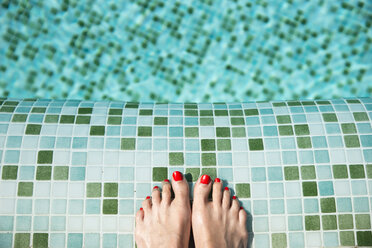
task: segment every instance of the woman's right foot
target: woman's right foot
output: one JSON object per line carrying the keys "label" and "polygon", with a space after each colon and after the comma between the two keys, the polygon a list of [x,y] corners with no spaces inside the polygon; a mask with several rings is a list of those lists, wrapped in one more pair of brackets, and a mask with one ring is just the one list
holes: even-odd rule
{"label": "woman's right foot", "polygon": [[192,229],[196,248],[246,248],[248,244],[248,232],[246,228],[247,214],[244,209],[240,207],[238,200],[234,196],[231,200],[230,191],[226,186],[223,190],[223,186],[221,181],[217,177],[213,184],[212,201],[209,201],[208,197],[212,187],[212,183],[208,175],[204,175],[196,182],[194,189],[194,200],[192,210]]}

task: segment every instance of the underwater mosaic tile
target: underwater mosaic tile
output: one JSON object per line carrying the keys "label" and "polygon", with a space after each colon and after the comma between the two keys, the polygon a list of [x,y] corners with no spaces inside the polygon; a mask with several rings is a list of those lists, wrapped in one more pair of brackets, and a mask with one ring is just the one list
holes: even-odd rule
{"label": "underwater mosaic tile", "polygon": [[201,173],[209,174],[212,178],[219,177],[232,189],[252,218],[248,226],[253,240],[252,247],[372,246],[371,218],[372,204],[372,102],[371,98],[307,101],[186,104],[171,103],[167,104],[103,101],[12,99],[1,98],[0,106],[0,247],[133,247],[134,214],[153,186],[158,185],[176,170],[184,172],[191,187]]}

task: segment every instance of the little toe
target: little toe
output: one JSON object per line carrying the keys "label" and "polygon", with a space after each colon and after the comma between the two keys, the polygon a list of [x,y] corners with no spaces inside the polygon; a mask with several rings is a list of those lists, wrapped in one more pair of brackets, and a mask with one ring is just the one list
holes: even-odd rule
{"label": "little toe", "polygon": [[171,185],[169,180],[167,179],[165,179],[162,184],[162,195],[161,200],[162,204],[167,205],[169,205],[171,201]]}
{"label": "little toe", "polygon": [[232,199],[231,207],[230,209],[236,217],[238,217],[238,213],[240,209],[240,205],[238,200],[236,196],[233,196]]}
{"label": "little toe", "polygon": [[151,202],[151,198],[152,197],[148,196],[146,198],[142,203],[142,207],[144,211],[149,211],[151,208],[152,203]]}
{"label": "little toe", "polygon": [[241,225],[245,228],[246,226],[247,218],[247,214],[244,208],[242,207],[240,207],[239,214],[239,221]]}
{"label": "little toe", "polygon": [[161,201],[160,190],[158,186],[154,186],[152,193],[152,204],[156,206],[159,205],[160,201]]}
{"label": "little toe", "polygon": [[143,208],[141,208],[137,211],[136,216],[136,224],[138,224],[142,222],[144,218],[144,213]]}
{"label": "little toe", "polygon": [[222,203],[223,208],[228,209],[229,209],[231,204],[230,193],[230,189],[227,187],[224,188]]}
{"label": "little toe", "polygon": [[210,194],[211,188],[211,180],[209,175],[202,175],[198,180],[195,185],[194,188],[194,202],[197,203],[204,203],[208,202],[209,192]]}
{"label": "little toe", "polygon": [[219,205],[219,207],[222,203],[222,185],[223,187],[221,180],[218,178],[216,178],[213,185],[213,190],[212,194],[213,202],[215,205]]}
{"label": "little toe", "polygon": [[189,186],[185,178],[181,172],[177,171],[176,170],[173,174],[172,186],[175,196],[175,201],[181,202],[182,203],[189,203]]}

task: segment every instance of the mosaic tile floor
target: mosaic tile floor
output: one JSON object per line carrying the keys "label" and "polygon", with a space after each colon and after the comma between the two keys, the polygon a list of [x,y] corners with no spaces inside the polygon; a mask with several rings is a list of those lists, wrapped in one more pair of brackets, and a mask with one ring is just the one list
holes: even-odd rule
{"label": "mosaic tile floor", "polygon": [[307,101],[195,104],[165,104],[66,100],[0,99],[0,247],[118,247],[133,247],[134,214],[151,189],[176,170],[186,173],[191,185],[202,172],[220,178],[230,187],[253,217],[251,228],[254,233],[252,247],[299,247],[372,246],[371,220],[372,192],[372,98]]}

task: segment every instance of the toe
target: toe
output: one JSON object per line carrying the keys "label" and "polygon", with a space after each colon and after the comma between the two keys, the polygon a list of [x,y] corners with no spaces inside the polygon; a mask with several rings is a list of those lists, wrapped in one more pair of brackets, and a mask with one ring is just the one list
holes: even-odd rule
{"label": "toe", "polygon": [[173,174],[172,186],[175,196],[175,201],[183,203],[189,203],[189,187],[187,182],[186,179],[181,172],[177,171],[176,170]]}
{"label": "toe", "polygon": [[231,207],[230,209],[235,216],[236,214],[236,217],[238,217],[238,213],[240,209],[240,205],[238,200],[236,196],[233,196],[232,199]]}
{"label": "toe", "polygon": [[239,221],[241,225],[245,228],[246,226],[247,218],[247,214],[244,208],[242,207],[240,207],[239,214]]}
{"label": "toe", "polygon": [[159,205],[160,201],[161,201],[160,190],[158,186],[156,186],[153,188],[152,195],[152,204],[155,206]]}
{"label": "toe", "polygon": [[194,202],[197,203],[204,203],[208,202],[208,197],[211,190],[211,183],[210,176],[208,175],[202,175],[198,180],[195,185],[194,188]]}
{"label": "toe", "polygon": [[222,183],[220,179],[218,178],[216,178],[213,185],[213,193],[212,191],[213,202],[215,205],[219,205],[219,207],[222,203]]}
{"label": "toe", "polygon": [[169,205],[171,201],[171,185],[168,179],[167,179],[163,181],[162,186],[162,201],[161,199],[162,204],[167,205]]}
{"label": "toe", "polygon": [[230,189],[227,187],[224,188],[222,203],[223,208],[227,209],[230,208],[230,204],[231,206],[230,201],[231,203],[230,194]]}
{"label": "toe", "polygon": [[141,209],[137,211],[136,216],[136,224],[138,224],[142,223],[142,222],[144,218],[144,213],[143,208],[139,208]]}
{"label": "toe", "polygon": [[148,196],[146,198],[142,203],[142,207],[145,212],[150,210],[151,208],[152,203],[151,202],[151,198],[152,197]]}

